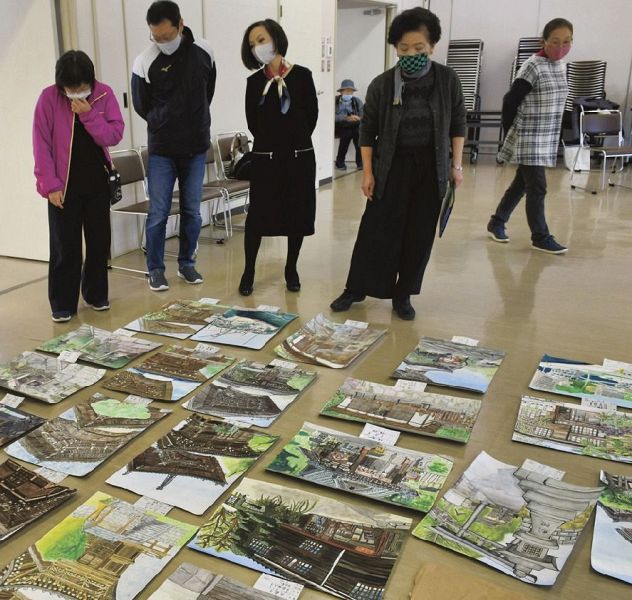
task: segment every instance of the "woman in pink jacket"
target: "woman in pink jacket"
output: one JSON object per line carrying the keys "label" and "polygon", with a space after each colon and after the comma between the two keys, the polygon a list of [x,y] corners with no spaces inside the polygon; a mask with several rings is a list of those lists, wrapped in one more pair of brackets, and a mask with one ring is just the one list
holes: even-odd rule
{"label": "woman in pink jacket", "polygon": [[[48,202],[50,243],[49,280],[49,295],[53,322],[68,322],[77,311],[80,290],[86,303],[96,310],[109,310],[107,267],[110,245],[108,165],[110,161],[108,146],[115,146],[123,138],[124,124],[118,103],[110,87],[95,80],[94,65],[85,52],[67,51],[56,63],[55,84],[44,89],[36,105],[33,128],[33,142],[37,190]],[[82,253],[82,230],[85,238],[86,254],[84,261]]]}

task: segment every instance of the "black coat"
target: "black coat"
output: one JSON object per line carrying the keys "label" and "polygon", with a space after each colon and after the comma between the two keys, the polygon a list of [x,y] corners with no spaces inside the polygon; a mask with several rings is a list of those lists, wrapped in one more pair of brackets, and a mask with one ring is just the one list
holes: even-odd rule
{"label": "black coat", "polygon": [[311,73],[307,68],[295,64],[285,78],[290,97],[290,109],[282,115],[276,82],[273,82],[262,105],[260,101],[267,79],[262,69],[248,77],[246,95],[246,114],[248,126],[254,137],[249,210],[246,225],[249,231],[262,236],[289,236],[312,235],[314,231],[316,193],[315,189],[316,163],[311,137],[317,122],[318,112],[317,96]]}
{"label": "black coat", "polygon": [[216,68],[210,47],[204,40],[195,41],[189,28],[185,27],[180,48],[172,55],[163,54],[154,43],[137,57],[134,62],[131,86],[134,109],[147,123],[149,153],[173,157],[186,157],[206,152],[210,144],[210,128],[211,120],[209,107],[214,94],[216,79]]}

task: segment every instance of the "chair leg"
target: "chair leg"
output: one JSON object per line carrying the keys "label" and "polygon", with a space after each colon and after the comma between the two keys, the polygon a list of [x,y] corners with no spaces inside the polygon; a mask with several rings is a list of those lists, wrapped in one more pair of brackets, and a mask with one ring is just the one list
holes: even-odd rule
{"label": "chair leg", "polygon": [[605,153],[602,153],[603,160],[602,161],[602,182],[600,191],[604,190],[606,186],[606,173],[607,161],[607,157]]}
{"label": "chair leg", "polygon": [[575,156],[572,166],[571,172],[570,185],[571,189],[575,189],[575,187],[573,183],[573,179],[575,174],[575,169],[581,150],[581,145],[580,145]]}

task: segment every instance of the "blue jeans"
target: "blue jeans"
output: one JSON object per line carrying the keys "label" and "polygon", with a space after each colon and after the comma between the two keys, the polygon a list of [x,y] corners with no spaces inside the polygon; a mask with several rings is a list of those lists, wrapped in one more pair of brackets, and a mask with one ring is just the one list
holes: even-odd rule
{"label": "blue jeans", "polygon": [[146,257],[148,270],[165,270],[164,254],[166,226],[172,203],[172,197],[176,179],[178,180],[180,193],[179,201],[180,205],[179,248],[178,261],[179,267],[195,266],[194,258],[202,222],[200,211],[200,204],[205,168],[205,152],[190,157],[176,158],[150,154],[148,168],[148,188],[150,203],[146,226]]}

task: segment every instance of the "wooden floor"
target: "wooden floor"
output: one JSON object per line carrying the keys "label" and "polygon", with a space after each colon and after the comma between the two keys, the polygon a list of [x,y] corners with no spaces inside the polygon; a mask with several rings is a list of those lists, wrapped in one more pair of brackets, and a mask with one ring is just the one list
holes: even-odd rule
{"label": "wooden floor", "polygon": [[[504,349],[508,354],[487,394],[470,442],[465,446],[402,433],[399,444],[404,447],[450,455],[457,461],[447,484],[451,484],[482,449],[501,461],[516,465],[528,457],[566,471],[568,482],[594,486],[601,468],[631,476],[632,466],[566,454],[510,441],[521,394],[531,393],[527,386],[542,353],[599,363],[605,357],[632,362],[632,189],[611,188],[597,196],[569,189],[569,172],[561,168],[549,173],[547,211],[550,228],[559,241],[571,247],[567,255],[553,256],[532,250],[523,207],[519,207],[508,227],[511,243],[502,245],[487,239],[485,224],[513,174],[513,167],[498,167],[486,156],[474,167],[466,166],[464,186],[458,191],[457,204],[444,238],[436,243],[421,296],[413,300],[418,315],[414,323],[404,322],[393,315],[389,301],[370,299],[333,319],[365,320],[390,332],[372,352],[344,371],[319,368],[319,379],[270,429],[283,439],[251,472],[250,476],[322,494],[360,506],[362,499],[264,472],[264,467],[305,420],[358,435],[361,425],[318,417],[319,410],[348,375],[390,385],[389,374],[422,335],[444,338],[461,335],[479,339],[482,345]],[[278,305],[301,316],[281,334],[286,336],[321,310],[330,317],[329,302],[342,291],[363,204],[359,173],[351,173],[319,191],[316,236],[306,239],[299,265],[303,288],[299,294],[286,293],[283,280],[285,239],[267,238],[262,246],[253,296],[244,300],[236,292],[243,264],[241,231],[224,245],[201,244],[197,266],[206,278],[203,286],[188,286],[175,276],[176,263],[168,258],[167,273],[171,286],[167,293],[150,292],[144,278],[113,270],[110,280],[112,310],[99,314],[84,306],[69,324],[54,325],[50,320],[45,264],[0,258],[0,360],[7,359],[54,336],[85,323],[112,330],[172,299],[214,297],[227,304]],[[552,589],[539,590],[437,546],[409,536],[386,594],[386,600],[406,600],[421,562],[441,562],[459,569],[464,578],[479,577],[535,598],[630,599],[631,587],[590,570],[592,521]],[[174,414],[139,438],[86,479],[68,478],[66,482],[80,491],[74,503],[61,508],[2,545],[2,563],[21,552],[97,489],[134,501],[136,496],[103,483],[106,478],[188,414],[177,405]],[[141,597],[145,598],[184,559],[253,584],[257,573],[185,548]],[[52,418],[96,390],[89,389],[54,407],[26,400],[24,409]],[[273,342],[260,352],[225,348],[226,354],[265,361],[273,358]],[[117,264],[142,267],[143,257],[138,251],[115,260]],[[449,580],[441,588],[429,591],[428,598],[451,599]],[[204,520],[174,508],[170,516],[199,525]],[[418,515],[370,501],[371,509],[397,511],[419,521]],[[303,594],[307,600],[327,597],[310,589]],[[632,168],[621,181],[632,187]],[[168,249],[176,249],[177,240],[168,241]],[[168,338],[147,337],[167,344]]]}

